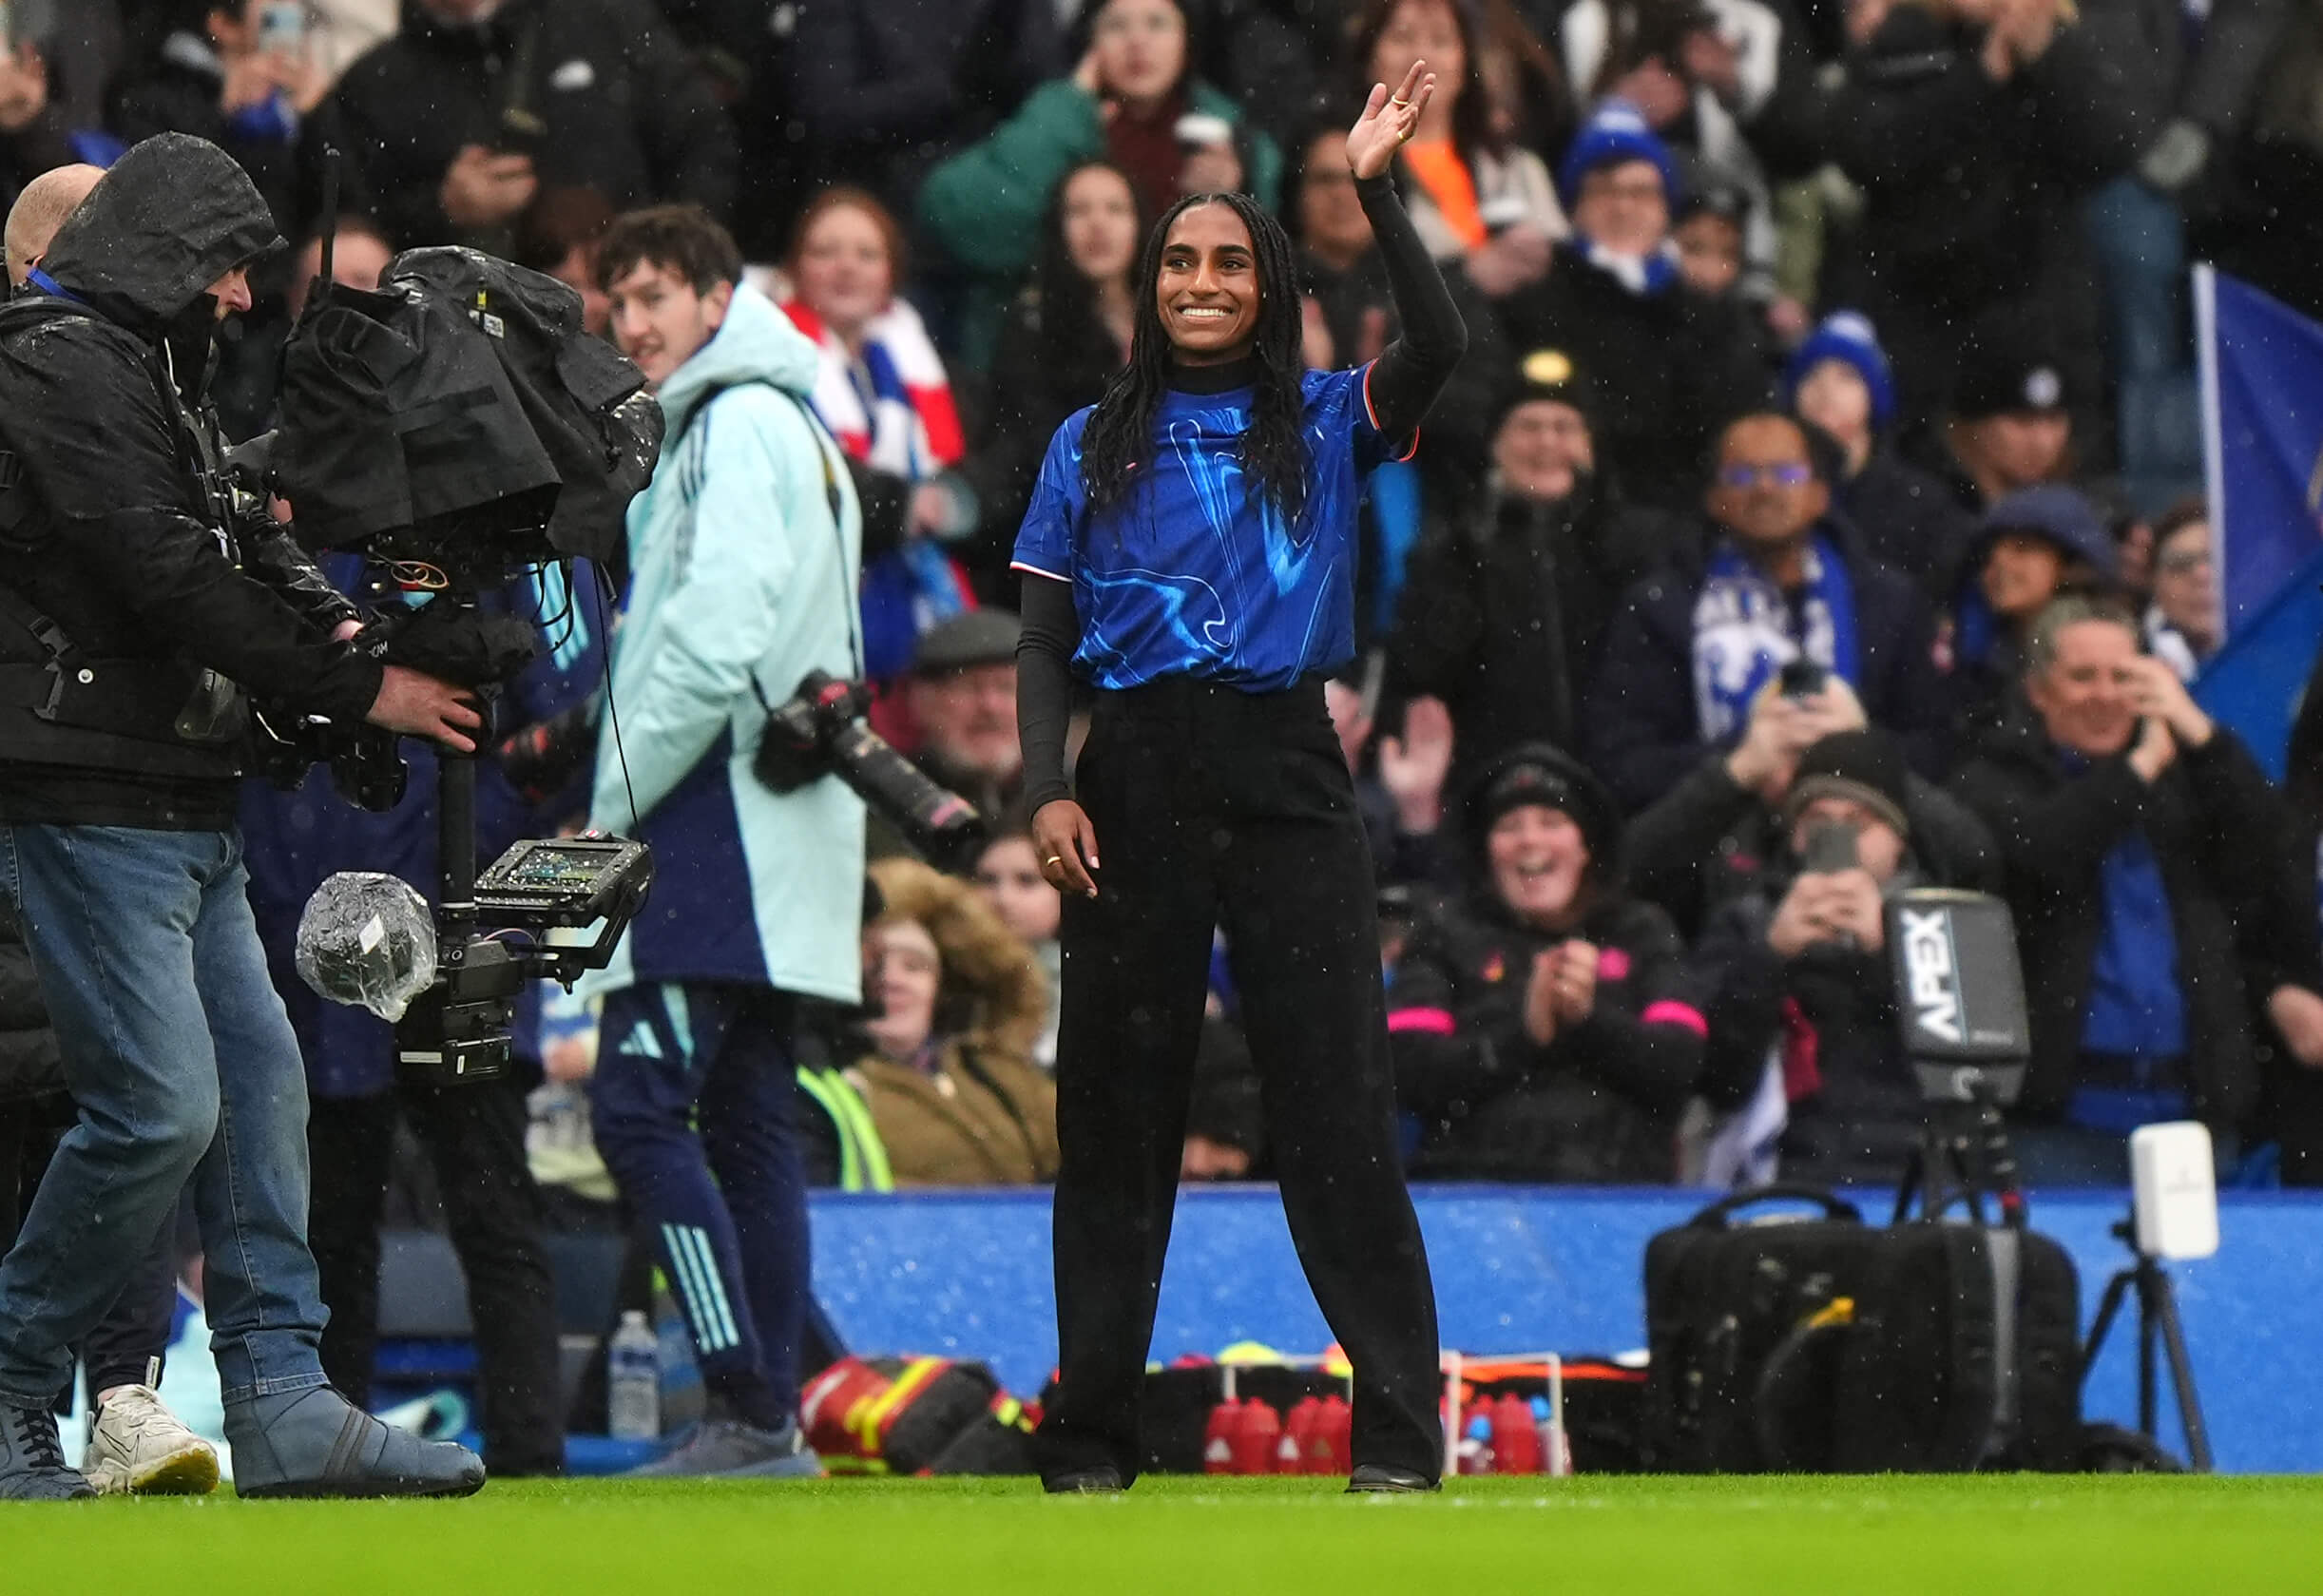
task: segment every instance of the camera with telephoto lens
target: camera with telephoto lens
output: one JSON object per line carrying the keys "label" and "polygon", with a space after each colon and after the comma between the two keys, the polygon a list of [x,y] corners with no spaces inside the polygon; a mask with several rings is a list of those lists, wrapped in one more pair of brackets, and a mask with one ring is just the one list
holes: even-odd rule
{"label": "camera with telephoto lens", "polygon": [[790,794],[828,775],[835,775],[898,830],[914,848],[939,868],[951,869],[966,863],[986,837],[985,820],[972,804],[931,779],[864,722],[872,697],[867,684],[841,681],[818,670],[804,676],[791,699],[770,709],[753,770],[771,791]]}

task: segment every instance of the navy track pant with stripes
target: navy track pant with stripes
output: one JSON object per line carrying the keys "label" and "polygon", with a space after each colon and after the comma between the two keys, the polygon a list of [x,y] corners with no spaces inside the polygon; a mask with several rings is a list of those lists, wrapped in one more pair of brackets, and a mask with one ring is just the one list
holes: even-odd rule
{"label": "navy track pant with stripes", "polygon": [[773,1429],[795,1417],[811,1257],[804,1176],[794,1135],[796,1001],[774,989],[718,983],[641,984],[606,996],[592,1096],[595,1143],[634,1218],[648,1235],[694,1337],[705,1383],[739,1417]]}

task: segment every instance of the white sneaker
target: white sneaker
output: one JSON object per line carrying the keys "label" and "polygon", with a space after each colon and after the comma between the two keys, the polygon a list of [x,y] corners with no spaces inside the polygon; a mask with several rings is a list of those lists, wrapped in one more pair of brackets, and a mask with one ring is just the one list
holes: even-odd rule
{"label": "white sneaker", "polygon": [[221,1475],[216,1449],[182,1425],[148,1386],[131,1386],[119,1390],[104,1405],[85,1455],[83,1471],[101,1494],[206,1494],[215,1489]]}

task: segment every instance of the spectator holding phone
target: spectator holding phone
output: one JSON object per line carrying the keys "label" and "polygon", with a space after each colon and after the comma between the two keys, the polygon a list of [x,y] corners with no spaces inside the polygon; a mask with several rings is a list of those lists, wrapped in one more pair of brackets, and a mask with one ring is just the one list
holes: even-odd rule
{"label": "spectator holding phone", "polygon": [[1596,767],[1627,808],[1641,810],[1680,782],[1709,750],[1733,748],[1741,740],[1760,691],[1789,667],[1796,667],[1784,691],[1804,697],[1843,685],[1868,721],[1922,738],[1929,766],[1947,705],[1932,657],[1932,624],[1925,599],[1910,579],[1859,556],[1846,524],[1831,516],[1829,477],[1796,420],[1762,412],[1732,423],[1720,439],[1706,509],[1717,537],[1705,560],[1670,566],[1631,589],[1613,624],[1585,712]]}
{"label": "spectator holding phone", "polygon": [[331,104],[338,125],[332,135],[353,158],[358,199],[391,234],[407,245],[462,242],[506,247],[511,229],[543,186],[592,186],[620,211],[660,201],[692,201],[722,218],[733,205],[739,159],[733,128],[698,70],[647,0],[409,0],[402,31],[349,67]]}
{"label": "spectator holding phone", "polygon": [[1085,11],[1086,43],[1071,74],[1045,85],[987,139],[936,166],[920,192],[920,221],[973,284],[959,339],[964,363],[981,371],[989,361],[1002,313],[1040,248],[1042,216],[1058,183],[1075,166],[1103,157],[1128,174],[1142,216],[1158,216],[1184,194],[1244,190],[1271,209],[1278,198],[1282,163],[1279,150],[1264,134],[1246,128],[1237,103],[1189,73],[1188,13],[1174,0],[1105,0]]}
{"label": "spectator holding phone", "polygon": [[155,57],[117,90],[112,116],[113,130],[130,144],[164,130],[192,133],[221,145],[247,171],[273,210],[278,229],[294,235],[300,227],[302,130],[331,89],[331,79],[307,52],[302,0],[177,0],[169,9],[176,24],[163,37]]}
{"label": "spectator holding phone", "polygon": [[[1726,1122],[1699,1154],[1700,1174],[1711,1184],[1728,1184],[1737,1175],[1770,1179],[1776,1171],[1762,1161],[1771,1136],[1778,1136],[1780,1174],[1821,1183],[1891,1183],[1902,1172],[1925,1118],[1919,1088],[1901,1049],[1885,935],[1886,898],[1910,886],[1972,884],[1928,864],[1912,814],[1929,807],[1893,738],[1856,728],[1826,735],[1801,754],[1778,815],[1779,826],[1757,879],[1711,913],[1698,955],[1716,974],[1706,1053],[1712,1069],[1764,1081],[1753,1110]],[[1934,807],[1949,819],[1950,808],[1938,793]]]}

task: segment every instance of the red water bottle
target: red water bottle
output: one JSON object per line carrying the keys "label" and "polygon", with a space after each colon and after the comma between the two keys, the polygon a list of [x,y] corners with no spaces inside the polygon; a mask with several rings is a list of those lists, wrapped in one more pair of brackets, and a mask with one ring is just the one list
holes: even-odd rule
{"label": "red water bottle", "polygon": [[1231,1399],[1219,1403],[1211,1413],[1205,1430],[1203,1452],[1203,1471],[1208,1474],[1226,1474],[1234,1472],[1233,1439],[1239,1428],[1241,1404]]}
{"label": "red water bottle", "polygon": [[1352,1472],[1352,1410],[1346,1399],[1335,1394],[1323,1398],[1315,1424],[1315,1440],[1309,1458],[1308,1473],[1319,1475],[1343,1475]]}
{"label": "red water bottle", "polygon": [[1306,1465],[1320,1410],[1318,1400],[1310,1394],[1295,1404],[1285,1421],[1277,1451],[1274,1472],[1286,1475],[1304,1474],[1307,1471]]}
{"label": "red water bottle", "polygon": [[1243,1475],[1262,1475],[1273,1472],[1277,1450],[1282,1435],[1280,1417],[1273,1407],[1259,1399],[1253,1398],[1241,1404],[1241,1411],[1230,1445],[1233,1461],[1232,1472]]}
{"label": "red water bottle", "polygon": [[1520,1396],[1507,1395],[1492,1405],[1493,1433],[1496,1471],[1506,1474],[1538,1474],[1544,1471],[1545,1455],[1539,1428],[1528,1402]]}

